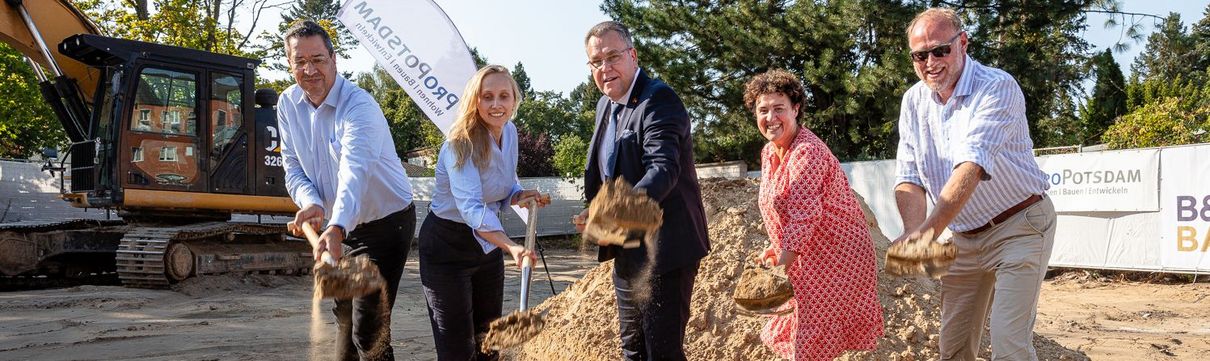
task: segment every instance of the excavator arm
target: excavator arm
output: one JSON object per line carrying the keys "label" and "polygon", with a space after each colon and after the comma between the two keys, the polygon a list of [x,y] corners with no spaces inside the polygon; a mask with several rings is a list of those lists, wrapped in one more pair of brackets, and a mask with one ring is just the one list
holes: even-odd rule
{"label": "excavator arm", "polygon": [[[63,74],[52,74],[52,77],[63,75],[76,80],[85,101],[92,101],[100,75],[98,70],[60,53],[56,49],[60,42],[75,34],[100,34],[99,29],[84,14],[74,7],[66,0],[34,0],[30,1],[12,0],[4,0],[0,7],[0,41],[14,48],[44,68],[53,72],[57,65]],[[48,61],[38,41],[24,19],[18,5],[23,7],[41,35],[45,49],[55,59],[55,65]]]}

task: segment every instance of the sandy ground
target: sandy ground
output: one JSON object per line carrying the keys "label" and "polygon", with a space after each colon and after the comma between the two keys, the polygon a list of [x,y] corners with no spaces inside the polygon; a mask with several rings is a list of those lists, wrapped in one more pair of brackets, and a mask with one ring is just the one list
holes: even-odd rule
{"label": "sandy ground", "polygon": [[[174,291],[130,289],[113,286],[83,286],[62,289],[0,293],[0,360],[305,360],[310,347],[308,339],[311,287],[309,277],[252,275],[241,277],[214,277],[187,282]],[[1061,277],[1045,282],[1036,332],[1054,339],[1067,347],[1084,351],[1092,360],[1198,360],[1210,355],[1210,283],[1182,284],[1157,284],[1102,280],[1086,277]],[[394,310],[392,343],[398,360],[432,360],[433,343],[414,259],[409,261]],[[575,251],[560,250],[547,255],[559,291],[596,263],[593,256],[580,256]],[[505,293],[505,311],[515,308],[519,288],[516,267],[508,268]],[[536,271],[532,304],[551,295],[544,273]],[[334,331],[333,319],[324,306],[325,330]]]}
{"label": "sandy ground", "polygon": [[1205,283],[1205,276],[1197,283],[1156,284],[1098,279],[1084,275],[1077,271],[1046,281],[1041,296],[1035,332],[1052,338],[1067,347],[1083,351],[1093,360],[1210,360],[1210,283]]}

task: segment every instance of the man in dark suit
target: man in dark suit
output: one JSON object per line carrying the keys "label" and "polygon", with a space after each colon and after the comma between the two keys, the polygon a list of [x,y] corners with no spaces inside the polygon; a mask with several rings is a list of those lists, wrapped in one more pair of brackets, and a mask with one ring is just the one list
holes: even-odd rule
{"label": "man in dark suit", "polygon": [[[630,249],[614,246],[602,246],[599,252],[599,261],[615,260],[614,284],[617,297],[623,358],[627,360],[685,360],[683,342],[692,291],[700,260],[709,250],[705,217],[693,159],[691,125],[686,109],[676,93],[662,81],[651,78],[639,69],[636,51],[628,29],[620,23],[608,20],[595,26],[586,34],[585,45],[594,82],[604,94],[597,105],[596,124],[585,173],[586,197],[590,202],[606,180],[621,177],[659,203],[664,213],[664,222],[654,243]],[[647,247],[654,247],[654,258],[649,260]]]}

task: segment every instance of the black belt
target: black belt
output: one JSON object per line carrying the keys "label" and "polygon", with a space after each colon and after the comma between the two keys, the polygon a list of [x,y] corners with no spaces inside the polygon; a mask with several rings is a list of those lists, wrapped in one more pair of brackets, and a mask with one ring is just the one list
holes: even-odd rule
{"label": "black belt", "polygon": [[977,235],[982,232],[987,230],[996,225],[1002,223],[1021,211],[1043,199],[1043,196],[1034,194],[1019,203],[1007,209],[994,217],[986,224],[976,228],[963,232],[956,232],[969,238]]}

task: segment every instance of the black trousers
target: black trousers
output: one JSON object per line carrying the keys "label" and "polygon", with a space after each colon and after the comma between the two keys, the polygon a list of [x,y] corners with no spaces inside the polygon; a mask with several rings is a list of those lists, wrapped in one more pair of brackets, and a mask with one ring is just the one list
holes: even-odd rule
{"label": "black trousers", "polygon": [[[641,278],[634,272],[626,271],[616,266],[613,276],[618,309],[622,355],[622,359],[630,361],[651,360],[687,360],[683,348],[685,330],[690,314],[690,304],[693,286],[700,260],[689,265],[659,274],[653,274],[647,284],[640,284]],[[636,294],[641,287],[649,287],[650,295],[647,302],[641,303],[636,298]],[[615,260],[615,266],[619,263],[625,263],[624,260]]]}
{"label": "black trousers", "polygon": [[386,288],[383,293],[350,300],[337,300],[332,312],[336,315],[339,331],[336,346],[341,360],[394,360],[390,331],[391,312],[415,230],[416,217],[414,204],[404,209],[377,220],[359,225],[343,243],[353,248],[345,257],[365,254],[379,269],[386,282]]}
{"label": "black trousers", "polygon": [[497,249],[485,254],[470,227],[465,224],[441,218],[430,212],[423,223],[419,236],[420,272],[436,348],[438,360],[499,360],[497,352],[484,353],[480,351],[480,345],[491,321],[501,316],[503,297],[503,283],[504,275],[502,250]]}

